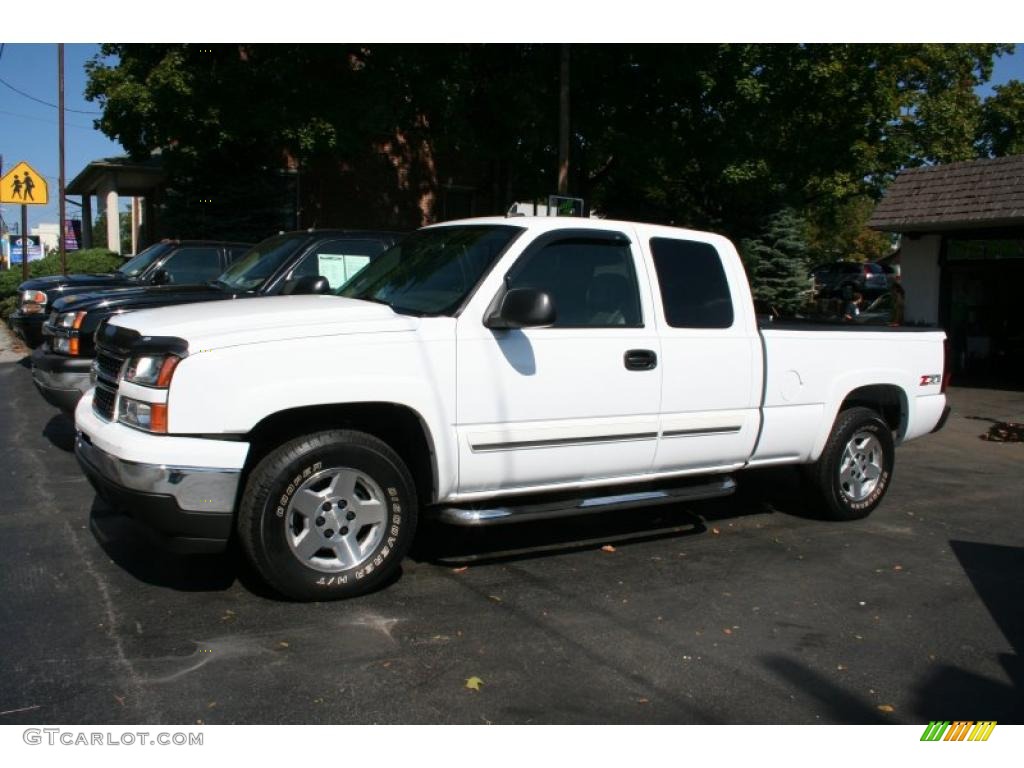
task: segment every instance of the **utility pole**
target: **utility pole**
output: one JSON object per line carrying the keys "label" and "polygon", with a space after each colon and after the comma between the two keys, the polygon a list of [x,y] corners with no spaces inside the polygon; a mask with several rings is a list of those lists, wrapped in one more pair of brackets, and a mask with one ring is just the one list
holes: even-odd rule
{"label": "utility pole", "polygon": [[564,42],[561,46],[560,77],[559,137],[559,158],[557,192],[562,195],[568,192],[570,120],[570,45]]}
{"label": "utility pole", "polygon": [[66,226],[65,185],[65,142],[64,103],[64,44],[58,44],[58,70],[59,132],[59,246],[61,271],[63,275],[67,275],[65,226]]}

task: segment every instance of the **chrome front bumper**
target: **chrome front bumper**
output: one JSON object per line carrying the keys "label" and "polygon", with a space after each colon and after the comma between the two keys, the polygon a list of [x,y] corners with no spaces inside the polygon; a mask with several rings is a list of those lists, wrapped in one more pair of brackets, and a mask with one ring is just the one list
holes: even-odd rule
{"label": "chrome front bumper", "polygon": [[84,467],[103,480],[129,492],[173,498],[179,508],[185,512],[233,513],[241,474],[240,470],[202,468],[138,463],[115,457],[96,447],[86,435],[79,431],[76,436],[75,453]]}

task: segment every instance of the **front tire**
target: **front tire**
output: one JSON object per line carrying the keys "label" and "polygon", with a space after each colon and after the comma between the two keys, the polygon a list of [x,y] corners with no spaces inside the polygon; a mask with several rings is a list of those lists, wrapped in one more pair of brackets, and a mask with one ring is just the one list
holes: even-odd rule
{"label": "front tire", "polygon": [[264,580],[280,593],[295,600],[322,601],[353,597],[371,591],[395,575],[413,538],[417,520],[417,500],[414,483],[405,463],[387,444],[368,434],[350,430],[330,430],[296,438],[273,450],[258,463],[248,479],[239,510],[238,533],[243,549]]}
{"label": "front tire", "polygon": [[840,411],[819,460],[805,469],[805,478],[814,509],[824,517],[835,520],[852,520],[866,517],[880,504],[892,480],[894,461],[894,442],[890,428],[875,411],[861,406]]}

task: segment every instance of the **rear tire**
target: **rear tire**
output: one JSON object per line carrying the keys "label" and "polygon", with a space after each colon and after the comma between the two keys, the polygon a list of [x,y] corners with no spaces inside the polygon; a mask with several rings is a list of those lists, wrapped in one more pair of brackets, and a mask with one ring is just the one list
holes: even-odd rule
{"label": "rear tire", "polygon": [[813,510],[829,520],[852,520],[866,517],[880,504],[892,480],[894,461],[894,442],[890,428],[877,412],[865,407],[855,407],[840,411],[820,458],[804,469],[804,480]]}
{"label": "rear tire", "polygon": [[264,580],[280,593],[295,600],[320,601],[348,598],[370,592],[397,574],[403,557],[412,542],[417,520],[417,498],[413,479],[400,457],[384,442],[368,434],[350,430],[331,430],[304,436],[285,443],[265,456],[251,472],[242,498],[237,525],[242,548]]}

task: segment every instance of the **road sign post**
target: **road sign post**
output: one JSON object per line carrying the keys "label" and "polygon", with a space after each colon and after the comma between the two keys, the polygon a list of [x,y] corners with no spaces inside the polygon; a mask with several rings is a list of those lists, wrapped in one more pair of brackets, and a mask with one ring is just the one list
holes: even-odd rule
{"label": "road sign post", "polygon": [[24,279],[28,279],[28,239],[27,209],[29,205],[46,205],[48,201],[48,187],[45,177],[25,162],[19,162],[6,174],[0,178],[0,203],[20,204],[21,209],[22,274]]}
{"label": "road sign post", "polygon": [[28,261],[28,253],[29,249],[27,231],[28,231],[27,220],[27,205],[21,205],[21,232],[20,237],[21,241],[22,263],[22,277],[23,281],[28,280],[29,276]]}

